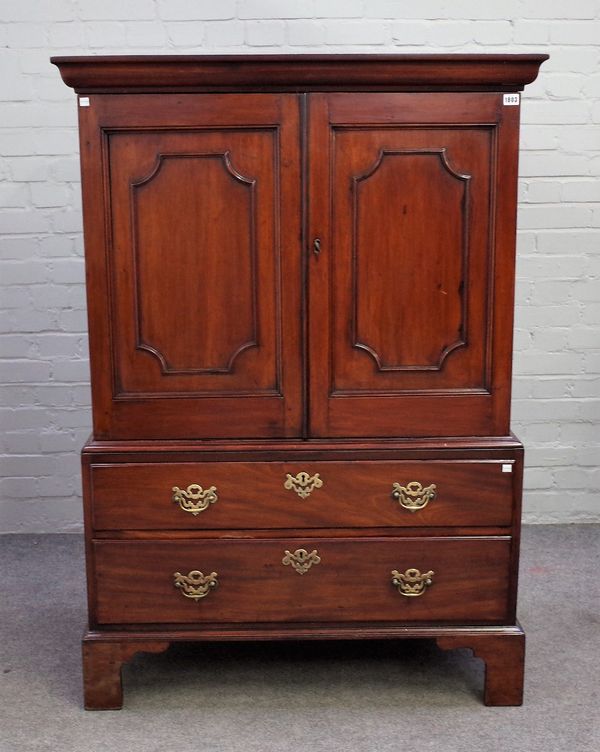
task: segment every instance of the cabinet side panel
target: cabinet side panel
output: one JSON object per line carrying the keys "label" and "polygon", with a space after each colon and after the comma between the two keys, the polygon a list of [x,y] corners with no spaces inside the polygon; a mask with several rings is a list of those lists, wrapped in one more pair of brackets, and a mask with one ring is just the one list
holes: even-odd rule
{"label": "cabinet side panel", "polygon": [[494,377],[493,423],[498,433],[509,433],[512,374],[515,283],[516,234],[517,218],[519,140],[520,106],[501,106],[499,119],[496,160],[496,179],[494,187],[493,205],[495,209],[491,240],[495,253],[494,257],[492,298],[487,302],[493,315],[490,319],[491,336],[494,343],[492,366]]}

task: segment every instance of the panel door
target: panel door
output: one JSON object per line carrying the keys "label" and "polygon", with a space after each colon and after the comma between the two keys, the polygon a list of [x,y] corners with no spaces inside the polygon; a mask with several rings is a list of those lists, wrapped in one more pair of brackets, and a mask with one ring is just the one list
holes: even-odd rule
{"label": "panel door", "polygon": [[490,435],[508,432],[515,208],[517,107],[503,107],[501,94],[412,94],[314,95],[310,109],[310,234],[321,242],[312,254],[310,276],[310,428],[318,436],[409,436]]}
{"label": "panel door", "polygon": [[[102,438],[197,438],[296,435],[300,429],[301,402],[299,197],[298,108],[294,96],[265,95],[93,96],[83,132],[84,176],[87,199],[86,234],[90,286],[90,316],[96,435]],[[103,184],[104,211],[100,217],[90,195],[97,196],[94,180]],[[86,142],[91,130],[102,159],[88,158]],[[102,174],[95,174],[95,164],[102,164]]]}

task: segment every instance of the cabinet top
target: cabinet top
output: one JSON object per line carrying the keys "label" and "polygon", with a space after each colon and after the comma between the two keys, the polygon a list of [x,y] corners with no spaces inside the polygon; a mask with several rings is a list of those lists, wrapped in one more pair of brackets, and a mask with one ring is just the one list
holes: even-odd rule
{"label": "cabinet top", "polygon": [[446,55],[426,54],[364,55],[221,55],[96,56],[51,57],[51,62],[57,66],[65,83],[81,93],[207,92],[212,91],[351,91],[355,90],[402,91],[517,91],[536,79],[540,65],[549,57],[543,54],[460,54]]}

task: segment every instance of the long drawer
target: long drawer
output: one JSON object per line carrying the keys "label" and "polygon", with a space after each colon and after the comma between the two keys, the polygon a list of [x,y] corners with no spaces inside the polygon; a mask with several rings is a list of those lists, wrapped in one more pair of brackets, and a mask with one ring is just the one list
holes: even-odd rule
{"label": "long drawer", "polygon": [[169,529],[233,529],[392,526],[504,526],[510,524],[513,504],[513,460],[424,460],[405,462],[363,461],[343,462],[242,462],[93,464],[91,468],[91,500],[93,525],[96,530]]}
{"label": "long drawer", "polygon": [[456,623],[500,623],[507,620],[510,537],[434,538],[376,538],[369,539],[295,538],[236,540],[123,541],[99,540],[94,542],[95,580],[95,616],[98,624],[258,622],[349,622],[372,621]]}

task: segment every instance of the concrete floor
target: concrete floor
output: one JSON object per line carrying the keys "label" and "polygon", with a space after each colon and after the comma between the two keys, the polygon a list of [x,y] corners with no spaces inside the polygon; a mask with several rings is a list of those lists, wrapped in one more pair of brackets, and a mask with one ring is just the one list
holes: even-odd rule
{"label": "concrete floor", "polygon": [[600,525],[527,527],[524,531],[519,615],[528,636],[525,705],[520,708],[486,708],[481,704],[482,664],[467,651],[442,652],[429,642],[391,644],[387,642],[175,645],[162,655],[138,655],[124,670],[125,705],[123,711],[99,713],[81,710],[80,642],[85,621],[83,545],[79,535],[0,536],[0,752],[188,752],[288,752],[293,748],[314,752],[468,752],[492,747],[493,752],[598,752],[600,748]]}

